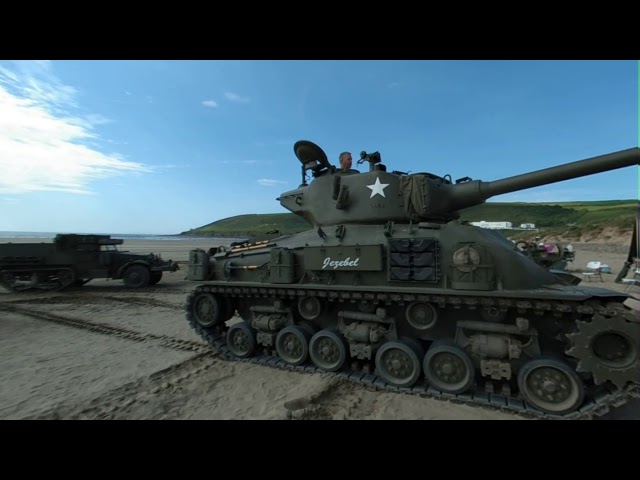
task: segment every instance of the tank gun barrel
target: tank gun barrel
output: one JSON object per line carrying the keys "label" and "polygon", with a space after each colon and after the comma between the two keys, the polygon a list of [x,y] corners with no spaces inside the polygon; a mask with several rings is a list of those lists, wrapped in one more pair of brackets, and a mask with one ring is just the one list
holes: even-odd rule
{"label": "tank gun barrel", "polygon": [[635,165],[638,165],[640,151],[638,147],[628,149],[589,158],[565,164],[494,181],[469,181],[452,185],[449,198],[450,202],[445,208],[458,210],[480,204],[494,196],[563,181]]}
{"label": "tank gun barrel", "polygon": [[639,157],[639,149],[637,147],[590,158],[558,166],[540,170],[491,182],[482,182],[481,191],[488,197],[567,180],[620,168],[637,165]]}

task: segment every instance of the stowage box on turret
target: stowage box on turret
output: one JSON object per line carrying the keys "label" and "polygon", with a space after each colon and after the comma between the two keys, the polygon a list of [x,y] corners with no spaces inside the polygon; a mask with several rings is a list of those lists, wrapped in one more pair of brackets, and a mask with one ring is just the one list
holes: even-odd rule
{"label": "stowage box on turret", "polygon": [[8,243],[0,244],[0,284],[9,290],[18,292],[32,289],[51,290],[60,290],[71,285],[80,286],[95,278],[122,279],[128,288],[138,288],[154,285],[160,281],[164,271],[175,271],[180,267],[170,260],[166,261],[156,254],[135,254],[118,250],[116,246],[123,243],[124,239],[115,239],[108,235],[57,234],[51,243]]}
{"label": "stowage box on turret", "polygon": [[[456,181],[429,173],[387,172],[379,153],[361,153],[360,163],[369,161],[369,172],[343,172],[330,165],[323,150],[309,141],[298,141],[293,149],[302,166],[302,182],[299,188],[281,194],[278,200],[286,209],[306,219],[312,227],[308,231],[255,243],[193,251],[187,279],[201,283],[187,298],[187,318],[193,328],[228,359],[245,359],[270,367],[338,373],[351,380],[402,393],[444,398],[475,405],[487,405],[543,418],[591,418],[621,404],[637,393],[640,375],[638,352],[639,316],[623,293],[581,285],[538,264],[499,233],[460,222],[458,210],[482,203],[493,196],[638,164],[638,147],[492,182],[464,178]],[[229,321],[237,311],[242,321]],[[307,184],[308,171],[314,180]]]}

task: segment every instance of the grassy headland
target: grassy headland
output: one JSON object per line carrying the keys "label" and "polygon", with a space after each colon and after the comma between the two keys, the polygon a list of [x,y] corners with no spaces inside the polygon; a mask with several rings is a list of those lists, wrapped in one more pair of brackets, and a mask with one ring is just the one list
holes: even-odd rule
{"label": "grassy headland", "polygon": [[[470,221],[506,221],[517,227],[524,223],[534,223],[538,231],[524,230],[503,230],[502,233],[512,239],[528,238],[537,235],[573,241],[584,241],[604,235],[609,237],[628,236],[634,227],[638,212],[638,200],[614,200],[610,201],[537,203],[517,203],[489,202],[460,211],[460,219]],[[291,213],[274,213],[272,214],[249,214],[225,218],[180,234],[187,236],[206,236],[234,238],[243,237],[259,237],[273,234],[269,232],[277,231],[281,234],[293,234],[313,228],[305,220]]]}

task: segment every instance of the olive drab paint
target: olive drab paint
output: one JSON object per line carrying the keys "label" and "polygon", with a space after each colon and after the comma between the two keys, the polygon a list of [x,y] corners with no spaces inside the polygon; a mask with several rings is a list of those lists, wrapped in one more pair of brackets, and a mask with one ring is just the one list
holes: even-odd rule
{"label": "olive drab paint", "polygon": [[[637,147],[495,181],[474,180],[419,172],[388,171],[380,153],[361,152],[358,164],[368,162],[368,171],[341,171],[330,163],[324,151],[312,142],[300,141],[293,145],[301,173],[301,185],[278,196],[279,205],[309,222],[309,230],[264,241],[197,251],[198,265],[189,270],[188,279],[199,283],[186,298],[187,319],[192,328],[228,359],[247,359],[267,366],[309,371],[340,372],[352,380],[407,394],[425,393],[474,405],[493,400],[506,410],[555,418],[574,418],[600,414],[603,406],[615,407],[637,393],[640,371],[638,363],[639,313],[627,305],[626,294],[580,284],[581,278],[545,268],[497,232],[461,222],[459,210],[482,203],[494,196],[639,164]],[[244,321],[226,324],[236,313]]]}

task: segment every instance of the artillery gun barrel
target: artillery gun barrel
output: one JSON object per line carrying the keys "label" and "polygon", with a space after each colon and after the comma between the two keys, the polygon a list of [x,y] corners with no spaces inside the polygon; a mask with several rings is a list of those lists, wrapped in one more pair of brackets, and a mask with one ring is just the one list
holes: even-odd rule
{"label": "artillery gun barrel", "polygon": [[558,166],[536,171],[491,182],[482,182],[480,188],[484,197],[488,198],[493,196],[572,179],[630,166],[638,165],[639,149],[636,147],[590,158]]}
{"label": "artillery gun barrel", "polygon": [[487,199],[494,196],[572,179],[634,165],[638,165],[639,151],[638,147],[593,157],[586,159],[494,181],[483,181],[477,180],[456,184],[449,187],[446,194],[433,199],[430,209],[431,214],[463,209],[484,203]]}

